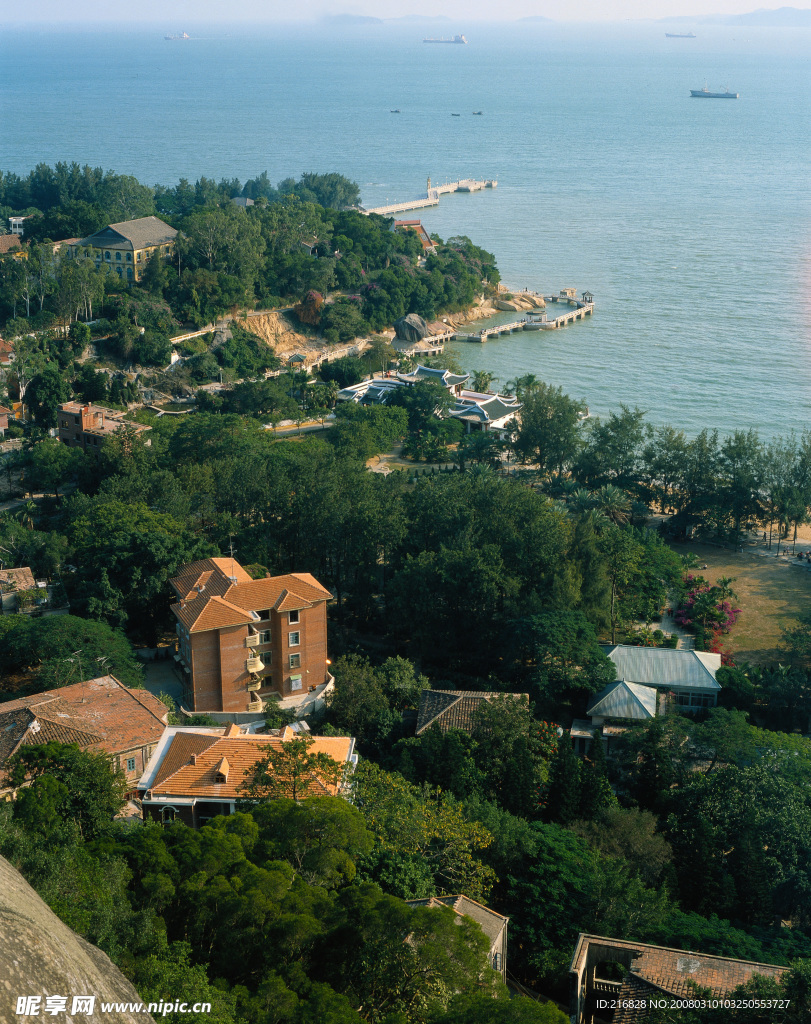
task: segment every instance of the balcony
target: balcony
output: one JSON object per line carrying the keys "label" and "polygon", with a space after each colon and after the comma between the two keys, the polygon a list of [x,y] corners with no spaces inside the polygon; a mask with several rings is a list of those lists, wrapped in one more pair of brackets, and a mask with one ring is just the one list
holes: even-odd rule
{"label": "balcony", "polygon": [[264,664],[258,655],[250,656],[246,661],[246,667],[249,672],[254,673],[261,672],[264,668]]}
{"label": "balcony", "polygon": [[249,634],[245,639],[244,643],[246,648],[256,648],[259,644],[259,634]]}
{"label": "balcony", "polygon": [[250,680],[247,685],[247,690],[250,692],[258,691],[262,687],[262,682],[259,680]]}

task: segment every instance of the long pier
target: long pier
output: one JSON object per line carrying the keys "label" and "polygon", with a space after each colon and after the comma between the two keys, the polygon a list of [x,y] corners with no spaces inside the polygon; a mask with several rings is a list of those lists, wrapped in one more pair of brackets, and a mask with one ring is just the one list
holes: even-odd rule
{"label": "long pier", "polygon": [[[538,316],[527,316],[509,323],[482,329],[478,332],[466,334],[456,332],[453,340],[484,343],[488,338],[512,333],[519,330],[551,330],[560,328],[593,314],[594,308],[594,301],[567,300],[571,303],[576,303],[576,307],[557,317],[548,318],[546,314]],[[556,297],[549,297],[546,301],[553,302],[562,301]]]}
{"label": "long pier", "polygon": [[426,193],[412,200],[393,203],[378,207],[365,209],[361,207],[361,212],[367,215],[376,214],[384,216],[439,205],[440,196],[455,193],[469,193],[497,187],[497,180],[493,179],[478,180],[474,179],[463,179],[438,185],[432,185],[429,177]]}

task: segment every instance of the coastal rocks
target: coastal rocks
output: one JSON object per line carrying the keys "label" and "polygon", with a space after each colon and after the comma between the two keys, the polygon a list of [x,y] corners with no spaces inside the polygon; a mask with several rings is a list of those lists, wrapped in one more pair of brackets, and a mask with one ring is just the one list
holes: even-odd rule
{"label": "coastal rocks", "polygon": [[410,313],[396,321],[394,325],[397,340],[412,343],[419,342],[429,334],[428,326],[423,318],[414,313]]}
{"label": "coastal rocks", "polygon": [[543,297],[526,293],[513,294],[511,299],[496,299],[493,304],[499,310],[516,312],[525,311],[536,309],[545,309],[546,304]]}

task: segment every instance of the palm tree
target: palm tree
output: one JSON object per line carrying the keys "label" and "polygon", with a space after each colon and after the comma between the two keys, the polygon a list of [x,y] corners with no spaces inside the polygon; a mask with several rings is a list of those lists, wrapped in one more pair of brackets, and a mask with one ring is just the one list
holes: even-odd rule
{"label": "palm tree", "polygon": [[484,370],[478,370],[473,373],[472,380],[473,390],[478,393],[488,393],[490,385],[493,381],[497,379],[492,373]]}
{"label": "palm tree", "polygon": [[629,520],[631,508],[631,501],[627,494],[619,488],[611,484],[607,484],[600,488],[594,496],[595,506],[609,519],[617,525],[625,525]]}
{"label": "palm tree", "polygon": [[567,505],[570,511],[576,514],[584,513],[593,509],[596,504],[592,495],[587,489],[581,487],[574,490],[567,500]]}
{"label": "palm tree", "polygon": [[514,394],[520,399],[522,399],[536,390],[542,383],[534,374],[530,373],[521,376],[512,381],[507,382],[506,389],[506,393],[510,395]]}

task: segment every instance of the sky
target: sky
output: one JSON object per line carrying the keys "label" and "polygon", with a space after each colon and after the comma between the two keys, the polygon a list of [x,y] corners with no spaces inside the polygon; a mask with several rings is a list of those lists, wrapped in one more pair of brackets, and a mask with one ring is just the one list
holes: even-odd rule
{"label": "sky", "polygon": [[619,21],[692,16],[703,17],[710,13],[724,15],[744,14],[759,8],[756,0],[601,0],[498,0],[497,5],[491,0],[296,0],[242,0],[238,3],[228,3],[223,0],[142,0],[125,8],[105,0],[0,0],[0,24],[31,23],[54,25],[79,22],[95,24],[125,21],[173,27],[178,31],[196,23],[217,22],[226,23],[304,20],[339,14],[371,15],[381,18],[446,15],[461,26],[474,21],[508,20],[540,15],[560,21]]}

